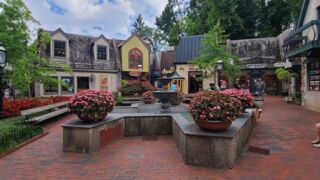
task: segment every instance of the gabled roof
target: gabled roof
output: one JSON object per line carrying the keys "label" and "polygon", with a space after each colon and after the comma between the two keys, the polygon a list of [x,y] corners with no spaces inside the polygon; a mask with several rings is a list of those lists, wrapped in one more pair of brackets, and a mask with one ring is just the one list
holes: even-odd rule
{"label": "gabled roof", "polygon": [[[53,36],[59,33],[61,33],[66,39],[71,40],[67,37],[69,36],[60,28],[59,28],[55,31],[51,32],[52,37]],[[48,30],[47,32],[49,32]]]}
{"label": "gabled roof", "polygon": [[93,42],[95,43],[97,40],[101,39],[105,40],[109,45],[110,43],[110,42],[102,33],[100,36],[96,38]]}
{"label": "gabled roof", "polygon": [[307,12],[310,0],[304,0],[300,14],[299,19],[295,28],[296,30],[302,26],[305,18],[306,12]]}
{"label": "gabled roof", "polygon": [[145,42],[138,34],[134,33],[128,38],[128,39],[124,41],[120,44],[119,45],[118,47],[120,48],[121,47],[128,42],[134,37],[137,37],[148,50],[149,52],[150,50],[150,49],[149,45],[145,43]]}

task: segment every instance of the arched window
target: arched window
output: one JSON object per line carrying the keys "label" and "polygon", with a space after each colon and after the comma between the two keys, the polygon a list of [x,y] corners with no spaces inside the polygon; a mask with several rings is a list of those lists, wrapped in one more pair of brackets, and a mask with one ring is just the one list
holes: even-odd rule
{"label": "arched window", "polygon": [[136,68],[139,66],[137,65],[142,65],[143,67],[143,55],[141,51],[137,48],[134,48],[130,50],[129,55],[129,68]]}

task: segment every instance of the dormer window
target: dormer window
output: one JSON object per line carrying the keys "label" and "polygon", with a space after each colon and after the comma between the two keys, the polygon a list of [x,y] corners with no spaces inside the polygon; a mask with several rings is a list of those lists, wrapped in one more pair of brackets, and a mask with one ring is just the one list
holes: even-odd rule
{"label": "dormer window", "polygon": [[135,49],[130,50],[129,55],[129,68],[134,69],[135,69],[139,66],[137,65],[143,65],[143,57],[142,52],[137,48],[133,48]]}
{"label": "dormer window", "polygon": [[54,56],[57,57],[64,57],[62,58],[66,57],[66,42],[64,41],[59,41],[55,40],[54,43]]}
{"label": "dormer window", "polygon": [[98,45],[97,48],[97,59],[100,60],[107,60],[107,47],[105,46]]}

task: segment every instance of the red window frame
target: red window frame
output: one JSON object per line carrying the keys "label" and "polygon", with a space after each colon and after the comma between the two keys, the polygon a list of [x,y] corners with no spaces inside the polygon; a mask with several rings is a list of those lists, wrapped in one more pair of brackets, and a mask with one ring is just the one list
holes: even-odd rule
{"label": "red window frame", "polygon": [[[140,49],[136,48],[134,48],[130,50],[128,56],[128,64],[130,69],[137,69],[139,64],[141,64],[141,65],[143,69],[143,55]],[[139,63],[139,58],[141,58],[141,63]],[[133,62],[131,62],[131,58],[133,58]]]}

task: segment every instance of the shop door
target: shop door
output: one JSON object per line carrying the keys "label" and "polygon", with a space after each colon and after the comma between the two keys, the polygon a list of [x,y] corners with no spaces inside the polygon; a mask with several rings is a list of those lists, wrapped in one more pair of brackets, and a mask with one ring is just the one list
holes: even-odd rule
{"label": "shop door", "polygon": [[89,77],[77,77],[77,90],[78,92],[82,90],[85,90],[90,88],[89,85]]}
{"label": "shop door", "polygon": [[189,76],[188,80],[189,78],[188,86],[189,88],[188,93],[192,94],[193,93],[197,93],[197,92],[202,90],[202,80],[198,79],[201,77],[201,72],[189,72]]}

